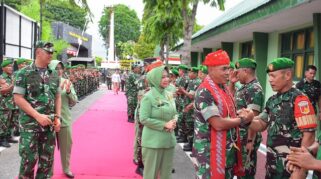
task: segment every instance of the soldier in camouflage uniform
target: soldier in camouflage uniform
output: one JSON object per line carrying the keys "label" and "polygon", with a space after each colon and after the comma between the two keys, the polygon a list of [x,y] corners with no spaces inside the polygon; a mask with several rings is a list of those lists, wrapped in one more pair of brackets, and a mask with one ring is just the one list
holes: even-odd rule
{"label": "soldier in camouflage uniform", "polygon": [[[296,84],[296,88],[297,88],[306,94],[311,102],[314,108],[314,110],[317,114],[317,111],[321,112],[321,85],[319,81],[314,79],[317,71],[317,68],[313,65],[308,65],[305,72],[305,78],[301,80]],[[321,115],[319,113],[319,119],[321,119]],[[318,105],[318,109],[317,107]]]}
{"label": "soldier in camouflage uniform", "polygon": [[267,71],[272,89],[278,93],[269,98],[262,113],[253,120],[250,126],[251,129],[255,131],[263,131],[267,128],[267,146],[266,179],[283,179],[292,177],[296,178],[300,176],[305,175],[305,171],[300,169],[291,171],[293,173],[289,173],[286,169],[286,157],[290,151],[289,147],[309,147],[314,141],[314,133],[316,126],[316,119],[313,107],[306,95],[297,89],[292,87],[293,69],[294,63],[291,59],[285,58],[276,58],[267,66]]}
{"label": "soldier in camouflage uniform", "polygon": [[184,103],[184,96],[182,92],[182,90],[186,90],[189,81],[188,74],[189,73],[187,73],[189,69],[186,65],[179,65],[178,70],[179,68],[179,76],[176,80],[176,84],[177,90],[176,95],[177,93],[176,102],[176,106],[178,114],[177,128],[178,132],[178,136],[177,141],[178,143],[182,143],[187,142],[187,139],[185,135],[184,137],[184,131],[186,131],[186,127],[184,125],[184,120],[183,110],[185,106]]}
{"label": "soldier in camouflage uniform", "polygon": [[134,116],[135,110],[137,106],[137,95],[138,91],[137,87],[137,83],[140,76],[140,67],[136,65],[137,66],[133,66],[133,69],[131,73],[130,73],[126,82],[126,89],[125,94],[127,98],[127,106],[128,106],[127,110],[128,118],[128,122],[134,123]]}
{"label": "soldier in camouflage uniform", "polygon": [[55,142],[55,130],[57,133],[60,129],[60,118],[61,100],[59,87],[60,81],[56,72],[49,69],[48,66],[51,60],[53,52],[54,52],[52,43],[39,41],[36,46],[36,58],[34,63],[22,69],[17,73],[13,89],[14,99],[20,110],[20,139],[19,152],[21,159],[19,175],[19,179],[34,178],[34,173],[35,165],[38,163],[35,179],[47,179],[51,178],[53,174],[52,170],[53,166]]}
{"label": "soldier in camouflage uniform", "polygon": [[184,137],[182,137],[187,139],[187,143],[183,146],[183,150],[186,151],[190,151],[192,150],[194,134],[194,118],[193,114],[194,112],[193,107],[193,103],[195,92],[200,84],[202,82],[201,81],[198,77],[198,70],[200,70],[196,67],[191,67],[189,73],[189,82],[187,87],[186,90],[182,89],[181,90],[184,96],[184,105],[183,114],[184,118],[183,125],[185,130],[180,132],[182,132]]}
{"label": "soldier in camouflage uniform", "polygon": [[[253,59],[243,58],[238,61],[235,65],[237,69],[237,77],[242,86],[240,89],[238,89],[235,96],[237,109],[238,110],[245,108],[253,110],[255,117],[261,112],[263,108],[264,98],[263,90],[260,84],[255,75],[256,63]],[[254,132],[249,129],[240,127],[240,134],[242,146],[242,155],[243,165],[245,169],[245,176],[240,178],[249,179],[253,179],[255,178],[257,158],[257,151],[259,147],[262,140],[262,136],[260,132]]]}
{"label": "soldier in camouflage uniform", "polygon": [[12,114],[12,113],[15,107],[12,96],[13,84],[12,76],[11,75],[13,71],[13,59],[6,59],[2,62],[1,66],[2,66],[3,73],[0,78],[0,100],[1,98],[0,107],[0,145],[6,147],[10,147],[10,144],[7,142],[12,142],[17,143],[17,141],[12,138],[12,133],[14,126],[17,122],[13,121]]}
{"label": "soldier in camouflage uniform", "polygon": [[227,89],[226,85],[229,73],[229,65],[230,61],[228,56],[225,51],[221,50],[208,54],[205,59],[204,63],[208,68],[208,74],[196,91],[194,104],[195,118],[193,154],[197,162],[195,166],[197,178],[202,179],[219,179],[223,178],[232,179],[235,175],[240,176],[244,175],[242,164],[242,158],[241,153],[239,150],[241,146],[238,128],[239,125],[244,126],[249,123],[253,114],[252,112],[244,111],[241,118],[236,115],[236,110],[233,97]]}

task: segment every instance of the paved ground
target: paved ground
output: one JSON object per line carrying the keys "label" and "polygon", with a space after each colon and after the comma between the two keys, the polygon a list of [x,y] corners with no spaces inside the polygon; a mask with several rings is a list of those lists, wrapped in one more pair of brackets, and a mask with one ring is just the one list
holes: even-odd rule
{"label": "paved ground", "polygon": [[[20,158],[18,152],[18,144],[13,144],[10,148],[4,149],[6,148],[0,148],[0,179],[14,179],[18,175]],[[176,171],[173,175],[173,179],[189,179],[194,178],[194,171],[193,164],[181,148],[177,145],[174,161],[174,167]],[[78,119],[87,109],[87,108],[107,92],[104,86],[102,86],[102,89],[95,92],[82,100],[72,109],[72,113],[74,121]]]}

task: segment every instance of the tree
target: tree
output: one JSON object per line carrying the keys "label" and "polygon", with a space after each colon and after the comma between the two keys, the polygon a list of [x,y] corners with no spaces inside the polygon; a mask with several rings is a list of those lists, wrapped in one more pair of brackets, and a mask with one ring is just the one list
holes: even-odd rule
{"label": "tree", "polygon": [[182,37],[182,19],[180,5],[180,1],[164,0],[160,1],[150,0],[144,0],[145,5],[144,10],[144,31],[143,31],[148,42],[151,42],[156,44],[160,44],[160,49],[161,47],[160,54],[161,60],[165,60],[165,53],[164,55],[165,48],[167,48],[166,52],[168,57],[169,48],[173,46],[180,37]]}
{"label": "tree", "polygon": [[101,64],[103,60],[103,58],[98,56],[95,57],[96,66],[101,66]]}
{"label": "tree", "polygon": [[154,43],[150,43],[145,39],[144,34],[141,34],[137,43],[135,44],[134,49],[134,53],[137,57],[137,58],[142,59],[149,58],[147,57],[152,57],[154,53],[154,50],[156,46]]}
{"label": "tree", "polygon": [[202,3],[206,4],[210,3],[211,6],[219,6],[219,10],[224,10],[224,4],[225,0],[180,0],[181,4],[183,20],[183,26],[184,32],[183,45],[181,49],[182,53],[182,63],[185,64],[190,64],[191,62],[191,53],[192,37],[195,20],[198,4],[200,2],[204,2]]}
{"label": "tree", "polygon": [[121,4],[119,4],[112,7],[105,7],[103,14],[99,22],[99,31],[104,40],[106,45],[108,45],[109,37],[109,31],[110,17],[111,11],[114,11],[114,20],[115,28],[114,33],[116,48],[116,53],[118,57],[120,54],[119,45],[118,47],[119,42],[123,42],[132,41],[136,42],[137,41],[140,34],[140,21],[135,10],[129,9],[129,7],[125,5]]}
{"label": "tree", "polygon": [[127,59],[127,57],[133,57],[134,55],[134,47],[136,43],[133,41],[129,41],[125,42],[119,42],[117,46],[119,46],[120,54],[120,58],[123,59]]}

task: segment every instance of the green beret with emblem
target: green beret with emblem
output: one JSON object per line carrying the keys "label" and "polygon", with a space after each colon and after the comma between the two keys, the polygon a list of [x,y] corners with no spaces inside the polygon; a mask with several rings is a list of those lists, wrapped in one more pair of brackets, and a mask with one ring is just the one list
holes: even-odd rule
{"label": "green beret with emblem", "polygon": [[249,68],[256,69],[256,67],[257,65],[255,60],[250,58],[241,58],[243,59],[238,60],[235,64],[236,69],[243,68]]}
{"label": "green beret with emblem", "polygon": [[207,66],[201,65],[199,66],[199,70],[206,74],[208,73],[208,71]]}
{"label": "green beret with emblem", "polygon": [[192,67],[191,66],[190,71],[193,72],[197,73],[199,70],[199,68],[197,67]]}
{"label": "green beret with emblem", "polygon": [[180,65],[179,65],[178,69],[185,70],[185,71],[189,70],[188,66],[182,64]]}
{"label": "green beret with emblem", "polygon": [[36,48],[40,48],[50,53],[54,53],[55,52],[54,47],[53,49],[54,44],[50,42],[40,41],[39,40],[36,44]]}
{"label": "green beret with emblem", "polygon": [[16,61],[17,65],[19,65],[23,63],[27,62],[27,59],[23,58],[18,58]]}
{"label": "green beret with emblem", "polygon": [[13,59],[9,58],[5,59],[4,59],[1,64],[1,67],[5,67],[11,64],[13,64]]}
{"label": "green beret with emblem", "polygon": [[174,75],[178,76],[179,74],[178,70],[176,69],[172,69],[171,71]]}
{"label": "green beret with emblem", "polygon": [[268,64],[266,71],[267,73],[276,71],[284,69],[293,68],[294,64],[294,63],[291,59],[287,58],[278,58],[274,59],[270,64]]}

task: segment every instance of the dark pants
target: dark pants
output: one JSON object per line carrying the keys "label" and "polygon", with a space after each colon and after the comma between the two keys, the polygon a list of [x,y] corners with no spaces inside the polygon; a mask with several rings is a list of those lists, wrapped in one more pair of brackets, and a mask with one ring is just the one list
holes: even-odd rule
{"label": "dark pants", "polygon": [[121,91],[124,92],[125,86],[125,80],[121,80]]}

